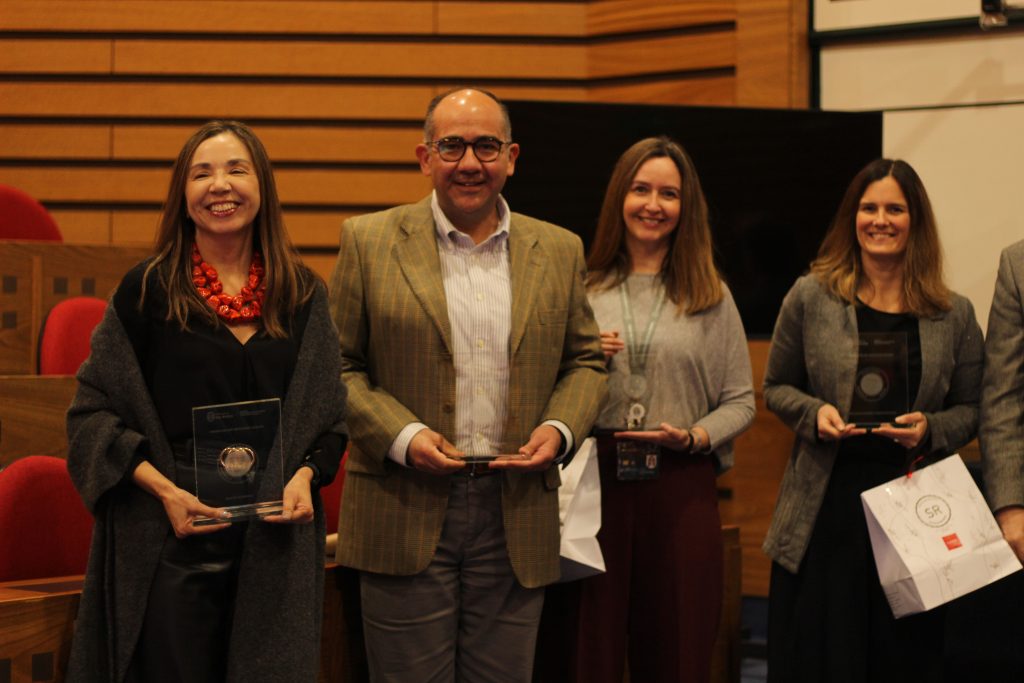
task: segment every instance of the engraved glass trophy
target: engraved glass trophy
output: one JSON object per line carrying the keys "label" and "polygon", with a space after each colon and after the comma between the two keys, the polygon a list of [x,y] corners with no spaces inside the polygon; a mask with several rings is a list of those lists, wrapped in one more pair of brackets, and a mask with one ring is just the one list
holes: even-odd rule
{"label": "engraved glass trophy", "polygon": [[210,506],[224,508],[231,516],[226,519],[196,518],[195,526],[241,521],[279,513],[283,508],[283,478],[281,420],[281,400],[276,398],[263,400],[195,407],[192,412],[196,487],[195,492],[200,501]]}
{"label": "engraved glass trophy", "polygon": [[892,423],[896,417],[909,412],[908,341],[906,332],[864,333],[859,333],[858,361],[852,402],[848,421],[860,427],[872,428],[884,423]]}

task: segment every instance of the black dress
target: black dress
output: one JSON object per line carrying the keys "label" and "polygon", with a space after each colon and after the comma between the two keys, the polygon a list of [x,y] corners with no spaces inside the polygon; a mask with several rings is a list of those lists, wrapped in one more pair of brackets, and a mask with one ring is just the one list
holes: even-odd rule
{"label": "black dress", "polygon": [[[186,331],[175,321],[166,321],[166,298],[154,275],[149,278],[145,307],[140,311],[138,305],[145,264],[140,264],[126,275],[113,298],[114,307],[134,349],[148,389],[168,439],[180,464],[175,482],[181,489],[194,490],[191,468],[192,407],[273,398],[285,399],[311,308],[307,302],[290,321],[290,336],[278,340],[259,330],[243,345],[224,324],[213,326],[202,320],[191,321]],[[137,681],[223,681],[226,675],[227,648],[238,570],[247,524],[237,523],[222,531],[179,539],[171,532],[166,538],[147,603],[145,622],[127,678]],[[344,441],[340,435],[326,434],[319,439],[310,456],[321,475],[321,484],[329,483],[337,470]],[[136,455],[137,462],[146,458],[145,442]],[[294,474],[286,471],[286,481]]]}
{"label": "black dress", "polygon": [[[777,683],[876,683],[888,681],[942,681],[944,608],[894,620],[878,578],[860,496],[862,492],[906,473],[913,454],[891,440],[871,433],[842,441],[799,573],[792,574],[776,563],[772,564],[768,629],[768,680]],[[918,319],[908,314],[890,314],[859,305],[857,311],[858,332],[906,332],[908,337],[909,402],[912,406],[919,388],[922,368]]]}

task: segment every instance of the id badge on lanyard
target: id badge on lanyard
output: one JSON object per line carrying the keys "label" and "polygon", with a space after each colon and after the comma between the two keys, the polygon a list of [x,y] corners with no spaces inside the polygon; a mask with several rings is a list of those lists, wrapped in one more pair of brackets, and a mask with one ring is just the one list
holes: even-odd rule
{"label": "id badge on lanyard", "polygon": [[[664,304],[665,292],[662,288],[656,296],[642,341],[637,341],[631,303],[626,282],[622,282],[619,287],[621,304],[626,336],[626,343],[630,356],[630,374],[625,380],[623,388],[628,404],[625,418],[627,431],[642,430],[647,410],[644,400],[649,397],[646,373],[647,358],[652,337]],[[627,440],[616,443],[616,476],[619,481],[635,481],[658,478],[661,450],[657,444],[640,441]]]}
{"label": "id badge on lanyard", "polygon": [[654,479],[658,478],[661,452],[660,445],[641,441],[624,440],[616,443],[616,478],[621,481],[637,481]]}

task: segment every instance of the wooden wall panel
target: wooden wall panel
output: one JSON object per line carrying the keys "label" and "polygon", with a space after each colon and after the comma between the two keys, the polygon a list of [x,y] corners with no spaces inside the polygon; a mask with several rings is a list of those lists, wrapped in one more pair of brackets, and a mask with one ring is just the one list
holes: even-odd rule
{"label": "wooden wall panel", "polygon": [[52,124],[33,123],[19,124],[0,124],[0,157],[8,159],[44,159],[53,158],[70,159],[89,158],[93,159],[108,158],[111,147],[110,125]]}
{"label": "wooden wall panel", "polygon": [[49,211],[59,226],[64,241],[71,244],[84,244],[107,245],[114,243],[111,232],[112,211],[107,209],[96,210],[52,208]]}
{"label": "wooden wall panel", "polygon": [[107,40],[9,39],[0,39],[0,73],[45,74],[45,73],[76,74],[110,73],[112,67],[111,52],[111,42]]}
{"label": "wooden wall panel", "polygon": [[587,2],[443,2],[437,2],[437,32],[442,35],[552,37],[587,37]]}
{"label": "wooden wall panel", "polygon": [[434,88],[422,85],[370,85],[302,83],[242,83],[226,79],[221,82],[179,82],[93,81],[39,82],[0,79],[0,116],[23,117],[95,117],[108,119],[133,118],[178,118],[198,121],[221,117],[261,120],[271,119],[366,120],[392,121],[399,120],[421,120],[427,103],[435,93]]}
{"label": "wooden wall panel", "polygon": [[[271,159],[275,162],[333,162],[342,161],[356,163],[415,163],[415,146],[423,140],[422,126],[415,124],[402,127],[360,126],[338,127],[310,126],[273,126],[256,124],[253,128],[264,144]],[[139,126],[118,125],[113,127],[112,159],[170,159],[175,157],[185,141],[195,130],[194,126]]]}
{"label": "wooden wall panel", "polygon": [[587,18],[587,34],[592,36],[631,32],[637,32],[696,26],[736,21],[736,0],[661,0],[657,2],[639,2],[635,0],[599,0],[592,3]]}
{"label": "wooden wall panel", "polygon": [[809,52],[807,48],[807,3],[790,0],[736,0],[738,10],[736,59],[738,80],[737,102],[740,106],[805,108],[809,100]]}
{"label": "wooden wall panel", "polygon": [[424,34],[434,31],[434,3],[419,1],[297,1],[247,0],[243,12],[235,0],[75,0],[5,0],[0,28],[13,31],[122,32],[150,33],[157,32],[207,33],[216,34],[232,33],[369,34]]}
{"label": "wooden wall panel", "polygon": [[617,41],[600,42],[591,47],[588,53],[589,77],[598,79],[652,73],[711,69],[732,67],[735,62],[735,48],[734,37],[731,31],[716,31],[712,32],[652,38],[639,38]]}
{"label": "wooden wall panel", "polygon": [[722,106],[735,104],[735,78],[731,76],[721,77],[683,78],[673,78],[621,85],[595,86],[591,88],[591,95],[605,102],[670,105],[711,105]]}
{"label": "wooden wall panel", "polygon": [[762,339],[748,342],[752,366],[756,401],[755,421],[751,428],[737,439],[735,445],[735,467],[719,479],[719,487],[731,490],[731,498],[719,502],[723,524],[735,524],[740,527],[743,568],[743,595],[768,596],[770,562],[761,550],[775,504],[779,484],[788,461],[794,438],[793,432],[765,407],[763,396],[763,378],[770,342]]}
{"label": "wooden wall panel", "polygon": [[273,41],[115,40],[113,73],[129,74],[221,75],[224,65],[221,59],[211,59],[211,55],[231,55],[233,72],[242,75],[302,77],[445,78],[475,79],[498,78],[536,79],[579,79],[586,75],[587,51],[584,45],[539,44],[399,42],[363,42]]}

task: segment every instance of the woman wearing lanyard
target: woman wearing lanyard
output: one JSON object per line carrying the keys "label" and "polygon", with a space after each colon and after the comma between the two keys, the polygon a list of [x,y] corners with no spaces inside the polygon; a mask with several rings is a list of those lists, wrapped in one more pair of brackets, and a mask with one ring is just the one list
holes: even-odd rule
{"label": "woman wearing lanyard", "polygon": [[715,477],[732,464],[732,440],[750,425],[755,411],[747,342],[737,308],[713,264],[706,203],[692,161],[678,144],[661,136],[638,141],[619,158],[609,182],[588,264],[588,287],[610,369],[610,398],[599,418],[598,446],[602,496],[602,525],[599,538],[608,573],[582,581],[574,673],[578,681],[621,681],[628,647],[631,681],[707,681],[720,610],[722,585],[722,550]]}

